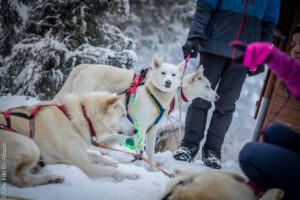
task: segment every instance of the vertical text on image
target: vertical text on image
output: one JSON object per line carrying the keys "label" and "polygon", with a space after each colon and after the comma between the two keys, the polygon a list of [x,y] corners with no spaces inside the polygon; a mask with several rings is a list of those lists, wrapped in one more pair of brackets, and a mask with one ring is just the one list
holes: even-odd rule
{"label": "vertical text on image", "polygon": [[1,189],[1,196],[2,198],[6,198],[7,196],[7,165],[6,161],[7,157],[7,147],[6,143],[2,143],[2,147],[1,162],[1,172],[2,170],[1,177],[1,184],[2,182]]}

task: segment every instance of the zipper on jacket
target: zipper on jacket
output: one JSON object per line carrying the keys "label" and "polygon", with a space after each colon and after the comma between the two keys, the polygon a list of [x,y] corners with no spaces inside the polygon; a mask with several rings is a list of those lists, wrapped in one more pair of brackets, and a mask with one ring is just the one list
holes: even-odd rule
{"label": "zipper on jacket", "polygon": [[[238,41],[240,34],[243,24],[246,13],[247,8],[248,4],[248,1],[250,0],[247,0],[246,3],[246,4],[243,15],[241,21],[238,32],[236,39],[236,41]],[[234,48],[232,56],[232,60],[234,57],[236,52],[236,48]],[[241,3],[243,3],[243,0],[241,0]],[[251,2],[254,3],[254,0]]]}

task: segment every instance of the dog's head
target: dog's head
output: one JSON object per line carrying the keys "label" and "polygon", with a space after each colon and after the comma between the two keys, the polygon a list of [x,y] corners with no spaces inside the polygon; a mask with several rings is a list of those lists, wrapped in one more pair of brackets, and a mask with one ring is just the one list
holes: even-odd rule
{"label": "dog's head", "polygon": [[190,100],[191,100],[198,97],[202,98],[208,101],[217,101],[219,98],[218,94],[211,88],[211,85],[208,79],[204,76],[203,71],[204,73],[204,69],[202,65],[201,64],[199,68],[198,69],[194,74],[186,76],[183,79],[183,91],[185,96]]}
{"label": "dog's head", "polygon": [[176,65],[171,64],[162,62],[160,59],[155,56],[153,56],[152,66],[152,70],[150,78],[150,80],[155,87],[164,92],[172,92],[176,89],[177,89],[180,83],[180,78],[182,75],[184,67],[184,62],[180,63]]}
{"label": "dog's head", "polygon": [[94,92],[88,96],[90,98],[84,98],[84,102],[87,109],[87,114],[91,119],[96,132],[101,138],[101,133],[117,133],[126,135],[131,136],[137,133],[135,126],[128,120],[126,116],[126,112],[123,101],[125,101],[125,95],[117,95],[104,92]]}

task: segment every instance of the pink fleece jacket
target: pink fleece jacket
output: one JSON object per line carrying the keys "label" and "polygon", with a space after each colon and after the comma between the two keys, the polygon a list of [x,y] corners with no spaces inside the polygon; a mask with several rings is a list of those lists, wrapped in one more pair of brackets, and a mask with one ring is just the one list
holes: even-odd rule
{"label": "pink fleece jacket", "polygon": [[288,56],[287,55],[276,48],[274,48],[274,50],[273,54],[271,58],[267,63],[268,66],[274,74],[276,74],[287,86],[293,97],[298,101],[300,101],[300,62],[295,61],[295,60]]}

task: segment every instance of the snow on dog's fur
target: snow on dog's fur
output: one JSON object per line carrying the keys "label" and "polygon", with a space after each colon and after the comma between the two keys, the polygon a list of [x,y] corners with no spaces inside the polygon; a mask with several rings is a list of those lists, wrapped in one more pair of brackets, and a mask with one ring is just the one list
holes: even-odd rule
{"label": "snow on dog's fur", "polygon": [[[247,180],[243,177],[237,174],[221,171],[209,171],[205,172],[185,171],[180,171],[175,169],[175,178],[170,180],[167,185],[167,188],[163,199],[166,200],[228,200],[256,200],[254,193],[250,186],[247,184]],[[259,200],[280,200],[283,196],[283,191],[279,189],[273,189],[267,191]]]}
{"label": "snow on dog's fur", "polygon": [[[54,163],[65,163],[70,164],[69,161],[82,170],[91,178],[95,178],[109,176],[121,181],[126,178],[133,179],[138,179],[138,174],[131,172],[123,172],[116,168],[108,166],[101,166],[96,163],[113,164],[117,164],[110,159],[102,158],[102,154],[97,154],[87,150],[92,146],[89,125],[82,111],[82,106],[85,106],[86,115],[90,120],[95,130],[98,139],[106,135],[116,132],[123,133],[130,136],[135,134],[136,130],[129,120],[125,118],[126,111],[122,102],[124,95],[117,96],[104,92],[93,92],[78,96],[68,94],[62,102],[67,110],[67,115],[54,105],[49,105],[40,109],[35,116],[35,135],[34,140],[24,137],[29,135],[30,126],[27,119],[18,116],[12,115],[11,120],[12,128],[21,134],[16,134],[2,130],[0,130],[0,141],[5,143],[7,146],[8,181],[19,186],[31,186],[55,182],[62,182],[63,178],[55,175],[43,175],[31,173],[41,156],[47,165],[47,160],[54,161]],[[11,109],[11,113],[20,112],[29,115],[36,106],[28,106]],[[0,114],[0,123],[7,124],[3,114]],[[18,159],[16,161],[9,159]],[[95,161],[95,163],[90,162]]]}

